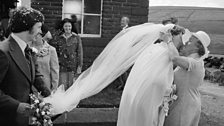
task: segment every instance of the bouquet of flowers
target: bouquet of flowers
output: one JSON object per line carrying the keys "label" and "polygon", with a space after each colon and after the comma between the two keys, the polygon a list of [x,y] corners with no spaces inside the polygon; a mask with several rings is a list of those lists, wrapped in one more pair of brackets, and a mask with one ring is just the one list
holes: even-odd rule
{"label": "bouquet of flowers", "polygon": [[169,115],[168,114],[169,106],[177,99],[176,90],[176,85],[174,84],[168,89],[167,89],[165,94],[162,106],[161,106],[164,112],[165,112],[165,116]]}
{"label": "bouquet of flowers", "polygon": [[177,99],[176,90],[176,85],[173,84],[171,87],[166,90],[162,105],[159,107],[159,119],[158,126],[162,126],[164,125],[165,117],[166,116],[168,116],[169,106]]}
{"label": "bouquet of flowers", "polygon": [[33,94],[30,94],[31,103],[31,107],[33,114],[32,112],[32,117],[30,119],[30,125],[35,126],[53,126],[53,124],[51,120],[50,110],[51,106],[52,105],[48,103],[44,103],[39,93],[38,94],[37,96]]}

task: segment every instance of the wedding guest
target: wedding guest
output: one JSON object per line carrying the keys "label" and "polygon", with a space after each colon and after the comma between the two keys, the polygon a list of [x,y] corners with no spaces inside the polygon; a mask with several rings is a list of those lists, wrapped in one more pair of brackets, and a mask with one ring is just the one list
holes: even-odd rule
{"label": "wedding guest", "polygon": [[165,122],[164,126],[198,126],[201,110],[201,100],[199,90],[198,88],[203,84],[203,82],[205,74],[204,63],[203,59],[208,55],[208,47],[210,43],[210,39],[207,33],[206,33],[202,31],[197,31],[199,32],[194,33],[181,51],[180,54],[185,55],[183,56],[175,56],[171,58],[174,64],[178,66],[175,70],[174,77],[174,84],[176,84],[177,90],[177,95],[178,97],[176,101],[171,105],[169,110],[169,114],[165,120]]}
{"label": "wedding guest", "polygon": [[38,67],[41,74],[43,74],[45,81],[49,90],[54,91],[57,89],[59,80],[59,66],[57,54],[56,49],[52,46],[47,43],[47,39],[48,40],[52,38],[51,34],[46,25],[43,25],[41,29],[42,29],[42,34],[38,34],[32,42],[31,47],[33,47],[37,49],[38,51],[36,55],[36,63],[40,66]]}
{"label": "wedding guest", "polygon": [[[43,38],[44,41],[48,42],[53,38],[51,33],[46,25],[43,25],[41,29],[42,29],[42,34]],[[46,35],[43,36],[44,33]]]}
{"label": "wedding guest", "polygon": [[4,32],[2,27],[1,26],[0,24],[0,42],[6,39],[4,35]]}
{"label": "wedding guest", "polygon": [[75,27],[74,31],[73,32],[77,34],[80,33],[78,31],[79,29],[78,20],[76,15],[74,14],[71,15],[71,19],[73,23],[73,24]]}
{"label": "wedding guest", "polygon": [[[123,90],[124,87],[127,79],[130,71],[132,69],[130,68],[120,76],[119,76],[118,80],[119,78],[120,84],[117,88],[119,90]],[[129,17],[125,16],[124,15],[121,19],[120,26],[122,31],[123,30],[125,29],[128,28],[130,20]]]}
{"label": "wedding guest", "polygon": [[128,28],[129,26],[129,21],[130,21],[129,17],[125,16],[124,15],[121,19],[120,26],[122,30]]}
{"label": "wedding guest", "polygon": [[59,37],[62,33],[61,29],[59,28],[61,28],[60,23],[61,25],[61,20],[56,20],[54,24],[54,28],[52,32],[52,39],[51,39],[47,42],[54,47],[57,47],[57,41]]}
{"label": "wedding guest", "polygon": [[61,25],[61,31],[62,31],[61,35],[57,38],[56,43],[56,49],[58,54],[60,69],[59,80],[59,84],[63,84],[65,87],[65,89],[68,89],[73,83],[73,79],[78,76],[81,72],[83,63],[83,53],[82,42],[80,37],[78,34],[74,33],[72,29],[75,29],[75,27],[70,19],[66,18],[62,20]]}
{"label": "wedding guest", "polygon": [[9,23],[15,9],[13,8],[9,8],[8,18],[4,18],[2,21],[3,28],[4,32],[4,35],[7,39],[9,35],[10,35],[11,31],[11,30],[9,26]]}
{"label": "wedding guest", "polygon": [[0,43],[0,88],[0,124],[4,126],[28,126],[28,122],[31,108],[30,104],[30,99],[29,94],[32,93],[32,86],[36,87],[38,91],[40,91],[43,96],[47,96],[50,95],[50,91],[47,89],[43,79],[43,76],[38,72],[37,68],[35,69],[34,57],[32,57],[32,51],[29,47],[27,43],[33,40],[33,38],[41,32],[41,27],[44,20],[44,17],[41,12],[38,11],[31,8],[22,7],[15,10],[10,21],[9,25],[12,32],[8,39]]}

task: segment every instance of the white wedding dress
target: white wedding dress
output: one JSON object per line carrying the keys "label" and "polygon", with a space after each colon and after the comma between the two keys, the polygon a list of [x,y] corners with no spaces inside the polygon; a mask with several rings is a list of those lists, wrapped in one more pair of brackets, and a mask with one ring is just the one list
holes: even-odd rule
{"label": "white wedding dress", "polygon": [[171,87],[173,80],[173,65],[169,57],[168,48],[166,43],[161,43],[159,44],[154,44],[145,49],[137,59],[130,73],[128,78],[123,92],[119,109],[119,112],[117,126],[163,126],[163,122],[165,117],[165,112],[160,111],[159,109],[163,102],[166,90],[167,90]]}
{"label": "white wedding dress", "polygon": [[162,44],[153,44],[159,37],[160,31],[166,31],[175,25],[167,25],[146,23],[125,29],[115,36],[108,44],[102,52],[95,60],[90,68],[83,72],[68,90],[64,91],[62,86],[52,95],[44,99],[45,103],[52,103],[52,114],[58,114],[66,111],[70,111],[76,107],[81,100],[98,93],[135,63],[128,79],[123,93],[119,110],[118,122],[118,126],[151,126],[158,117],[158,107],[161,103],[163,97],[163,93],[166,88],[170,86],[173,79],[172,66],[171,62],[169,62],[167,54],[166,45]]}

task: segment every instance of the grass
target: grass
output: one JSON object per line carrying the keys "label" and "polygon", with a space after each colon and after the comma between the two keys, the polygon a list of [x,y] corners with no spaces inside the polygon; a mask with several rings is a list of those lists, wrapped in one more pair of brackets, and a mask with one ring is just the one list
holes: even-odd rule
{"label": "grass", "polygon": [[80,108],[105,108],[109,107],[111,108],[115,107],[118,108],[119,106],[120,101],[122,93],[122,90],[118,90],[117,87],[120,84],[119,81],[116,80],[107,87],[103,90],[97,94],[91,97],[85,99],[80,102],[78,106]]}

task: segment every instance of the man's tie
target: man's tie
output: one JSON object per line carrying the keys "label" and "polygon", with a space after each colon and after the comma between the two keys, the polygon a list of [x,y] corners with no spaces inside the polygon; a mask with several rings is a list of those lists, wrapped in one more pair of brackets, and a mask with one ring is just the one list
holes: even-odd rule
{"label": "man's tie", "polygon": [[27,61],[29,70],[30,71],[30,75],[32,75],[32,70],[31,59],[31,55],[32,49],[27,45],[24,51],[25,53],[25,57]]}

